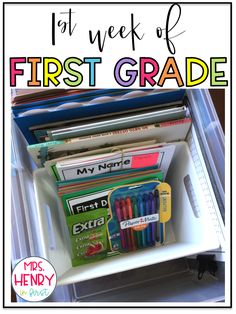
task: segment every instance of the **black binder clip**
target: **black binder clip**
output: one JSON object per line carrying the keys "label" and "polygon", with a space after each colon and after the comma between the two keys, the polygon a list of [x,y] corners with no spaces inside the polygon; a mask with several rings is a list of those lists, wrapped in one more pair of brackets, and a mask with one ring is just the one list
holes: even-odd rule
{"label": "black binder clip", "polygon": [[203,275],[207,270],[211,275],[215,276],[216,274],[217,268],[217,264],[215,260],[214,261],[215,256],[214,254],[211,254],[207,255],[199,255],[197,256],[197,260],[199,264],[198,265],[198,278],[200,281],[203,277]]}

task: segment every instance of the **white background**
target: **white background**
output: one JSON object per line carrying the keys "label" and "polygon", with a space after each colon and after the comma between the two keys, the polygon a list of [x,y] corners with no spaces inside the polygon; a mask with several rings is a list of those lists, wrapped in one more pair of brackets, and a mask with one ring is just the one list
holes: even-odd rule
{"label": "white background", "polygon": [[[81,59],[85,57],[102,57],[102,64],[97,64],[96,87],[102,88],[120,87],[115,81],[113,73],[116,62],[123,57],[130,57],[138,61],[140,57],[152,57],[159,63],[160,69],[157,80],[168,57],[173,56],[168,50],[164,33],[162,38],[156,38],[156,27],[166,28],[167,14],[170,8],[171,4],[135,5],[56,5],[14,5],[6,5],[6,36],[7,40],[6,51],[6,84],[9,85],[9,57],[56,57],[63,63],[67,57],[77,57]],[[170,31],[169,36],[175,36],[184,31],[182,34],[172,39],[176,49],[175,57],[185,83],[185,57],[199,57],[209,65],[211,57],[227,57],[229,63],[218,66],[218,70],[225,71],[226,78],[229,79],[230,49],[230,9],[229,5],[200,5],[180,4],[182,12],[178,24]],[[89,43],[89,29],[95,34],[99,28],[103,35],[110,25],[114,26],[117,32],[121,26],[126,26],[128,31],[131,26],[131,13],[134,13],[134,23],[141,24],[136,28],[139,35],[145,34],[142,40],[135,40],[135,51],[132,50],[131,35],[125,39],[118,37],[110,39],[107,35],[103,52],[99,52],[97,45]],[[72,18],[72,25],[76,24],[73,34],[69,36],[68,32],[61,34],[60,28],[56,28],[56,44],[52,46],[52,13],[56,13],[56,20],[65,19],[65,15],[59,13],[68,11],[70,7],[73,11]],[[16,66],[25,70],[24,76],[17,76],[17,87],[27,87],[27,80],[31,78],[30,64],[24,65],[20,64]],[[83,74],[84,79],[80,87],[88,87],[89,66],[84,64],[79,67],[74,66]],[[178,12],[176,7],[171,13],[170,24],[172,27],[177,20]],[[165,82],[164,87],[178,87],[175,80],[170,79]],[[43,64],[38,64],[39,78],[43,82]],[[59,79],[61,84],[57,87],[66,87],[62,78],[69,75],[64,72]],[[206,87],[210,85],[209,76],[207,80],[198,87]],[[132,87],[140,87],[138,78]],[[138,65],[133,68],[138,70]],[[130,65],[127,69],[133,69]],[[50,87],[55,87],[51,83]]]}

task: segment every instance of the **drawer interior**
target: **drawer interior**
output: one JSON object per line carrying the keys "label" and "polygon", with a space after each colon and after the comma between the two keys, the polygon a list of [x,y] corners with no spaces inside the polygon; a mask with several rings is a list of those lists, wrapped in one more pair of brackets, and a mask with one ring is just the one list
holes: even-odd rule
{"label": "drawer interior", "polygon": [[39,220],[39,228],[41,235],[41,243],[43,247],[44,255],[54,266],[57,272],[59,285],[74,283],[128,270],[146,266],[218,248],[219,244],[215,231],[212,225],[210,215],[202,193],[196,173],[193,164],[187,143],[183,142],[178,142],[176,146],[175,154],[167,175],[166,181],[172,186],[172,217],[166,226],[166,241],[165,245],[144,249],[114,257],[107,258],[101,261],[77,267],[71,266],[69,237],[64,214],[58,199],[54,182],[47,173],[45,169],[37,169],[34,173],[34,178],[36,197],[37,209]]}

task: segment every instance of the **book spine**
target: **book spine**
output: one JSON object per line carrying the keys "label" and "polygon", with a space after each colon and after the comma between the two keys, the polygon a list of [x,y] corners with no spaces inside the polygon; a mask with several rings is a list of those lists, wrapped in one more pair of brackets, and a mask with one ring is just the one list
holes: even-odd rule
{"label": "book spine", "polygon": [[190,118],[185,118],[183,119],[182,119],[171,121],[164,122],[159,124],[160,127],[165,127],[177,125],[189,123],[193,122],[192,121],[192,119]]}
{"label": "book spine", "polygon": [[64,142],[66,141],[49,141],[51,142],[37,143],[39,144],[28,145],[27,148],[29,150],[34,150],[36,149],[40,150],[41,148],[45,148],[45,147],[49,148],[51,146],[62,144],[66,143]]}
{"label": "book spine", "polygon": [[138,132],[147,131],[154,129],[160,125],[158,124],[152,124],[150,125],[146,125],[138,127],[131,128],[119,130],[115,130],[113,131],[96,134],[85,136],[80,137],[72,139],[67,139],[63,141],[66,143],[73,143],[86,140],[91,140],[99,138],[115,136],[116,135],[125,135],[134,133]]}

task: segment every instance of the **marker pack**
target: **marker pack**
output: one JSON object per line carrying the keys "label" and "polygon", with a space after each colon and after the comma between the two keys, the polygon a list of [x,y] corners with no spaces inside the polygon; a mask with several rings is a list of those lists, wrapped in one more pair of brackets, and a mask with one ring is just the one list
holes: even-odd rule
{"label": "marker pack", "polygon": [[165,224],[171,217],[171,187],[166,183],[162,182],[163,178],[163,173],[155,169],[145,169],[142,176],[137,176],[137,170],[120,171],[114,176],[107,174],[100,176],[94,176],[93,180],[89,179],[84,179],[60,182],[57,183],[58,191],[65,213],[69,233],[72,262],[73,267],[97,261],[106,257],[129,252],[148,247],[164,244],[166,235]]}
{"label": "marker pack", "polygon": [[157,244],[164,245],[166,235],[165,224],[171,217],[171,189],[168,184],[158,181],[152,181],[129,185],[119,187],[110,192],[108,200],[111,213],[110,218],[108,221],[108,227],[110,248],[112,252],[116,252],[123,253],[154,246]]}
{"label": "marker pack", "polygon": [[121,186],[128,184],[139,184],[140,181],[147,182],[151,180],[163,180],[163,173],[154,168],[142,170],[142,176],[138,170],[117,171],[115,175],[105,174],[94,177],[92,182],[91,179],[83,179],[59,182],[57,183],[58,193],[61,199],[65,214],[69,233],[72,261],[72,267],[77,266],[97,261],[106,257],[111,254],[111,248],[109,244],[109,233],[107,227],[107,222],[110,218],[111,212],[108,201],[109,193],[113,190]]}

